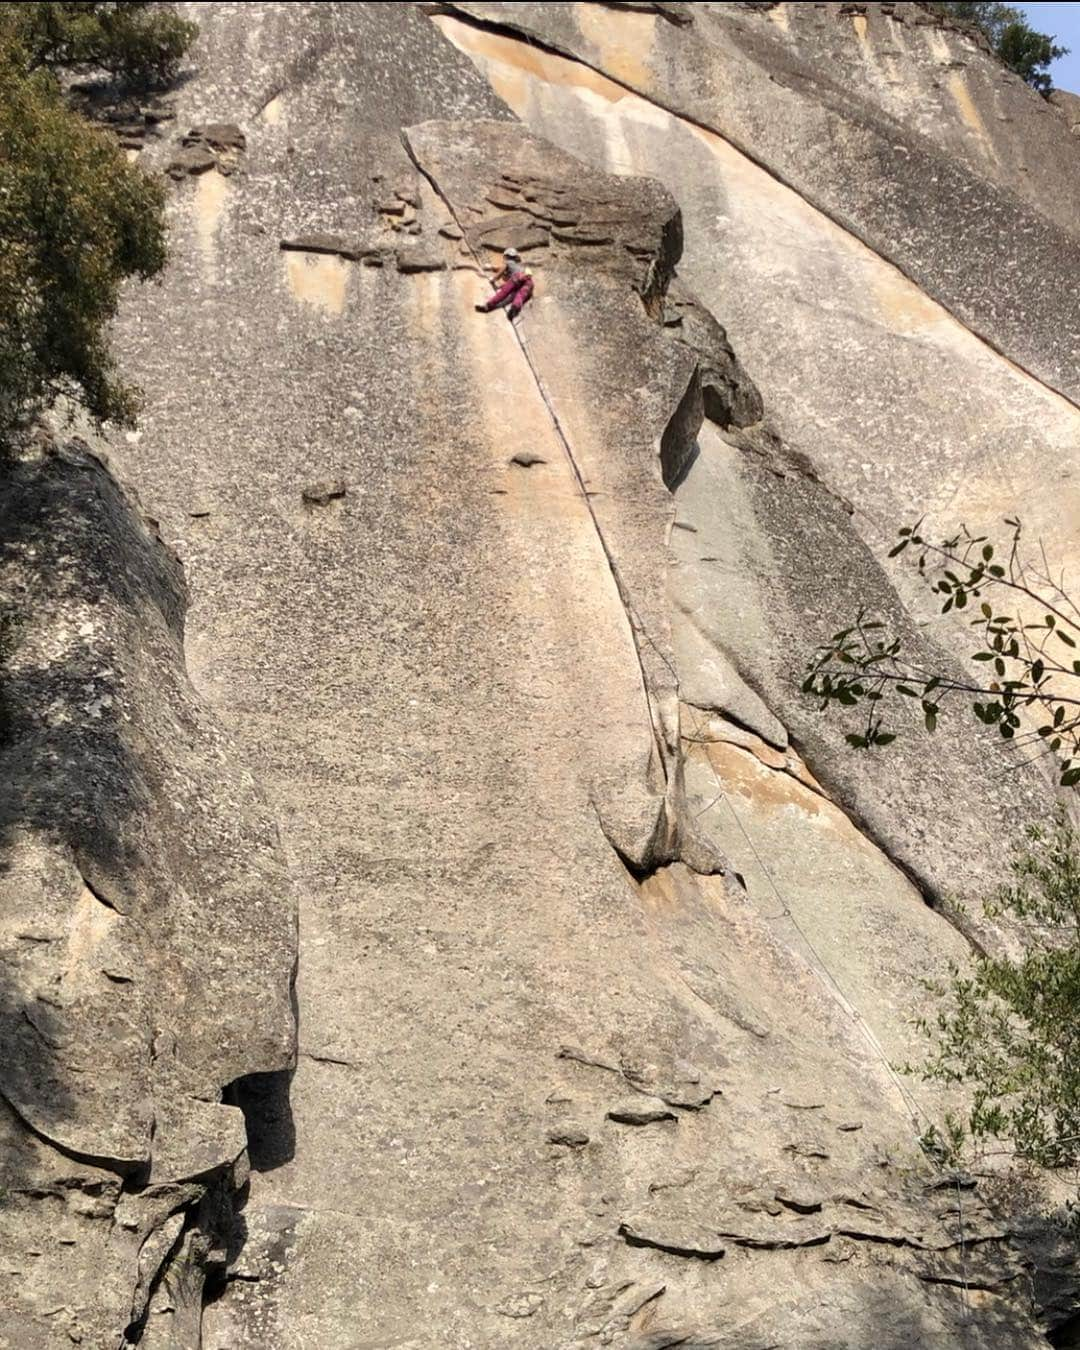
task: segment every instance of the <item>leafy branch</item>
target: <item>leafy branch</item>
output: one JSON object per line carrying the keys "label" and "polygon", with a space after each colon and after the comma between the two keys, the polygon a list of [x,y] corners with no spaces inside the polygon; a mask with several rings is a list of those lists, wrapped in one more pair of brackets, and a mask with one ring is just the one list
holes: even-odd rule
{"label": "leafy branch", "polygon": [[897,736],[884,725],[883,702],[892,694],[919,704],[927,731],[934,732],[944,703],[953,698],[970,699],[973,716],[1008,742],[1058,757],[1062,786],[1080,784],[1080,611],[1065,590],[1063,580],[1054,577],[1041,544],[1036,559],[1024,556],[1021,521],[1007,518],[1011,536],[1001,552],[985,535],[973,535],[964,525],[955,536],[934,544],[921,534],[922,522],[902,528],[889,557],[916,550],[918,573],[941,601],[941,613],[969,610],[976,646],[970,657],[975,667],[969,677],[931,667],[923,660],[906,655],[898,638],[889,639],[883,622],[864,611],[816,651],[807,668],[802,691],[820,699],[823,710],[834,704],[865,710],[861,729],[845,737],[857,750],[888,746]]}

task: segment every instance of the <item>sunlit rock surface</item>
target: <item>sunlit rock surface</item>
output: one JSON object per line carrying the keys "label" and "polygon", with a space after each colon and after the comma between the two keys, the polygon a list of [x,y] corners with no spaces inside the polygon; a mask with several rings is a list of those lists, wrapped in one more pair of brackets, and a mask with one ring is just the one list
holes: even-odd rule
{"label": "sunlit rock surface", "polygon": [[[957,1100],[897,1069],[920,1055],[924,985],[971,949],[1010,941],[978,904],[1053,793],[1041,766],[1016,769],[957,724],[861,760],[799,691],[808,654],[866,603],[935,660],[961,660],[967,647],[885,552],[898,523],[919,516],[983,526],[1018,508],[1061,565],[1075,549],[1078,143],[1066,119],[1009,76],[975,40],[914,5],[242,4],[183,5],[202,27],[190,73],[140,159],[171,174],[172,261],[161,282],[129,294],[116,335],[125,371],[146,390],[140,430],[112,443],[115,473],[155,518],[171,555],[85,450],[28,459],[18,485],[68,496],[73,567],[96,569],[93,643],[56,713],[83,735],[103,694],[136,710],[63,784],[24,758],[44,732],[9,741],[27,791],[49,805],[6,833],[12,1045],[6,1078],[10,1264],[0,1343],[262,1350],[463,1347],[1032,1348],[1074,1311],[1065,1266],[1031,1280],[1032,1251],[982,1180],[936,1169],[918,1139]],[[96,872],[48,822],[99,811],[98,778],[141,796],[130,849]],[[52,556],[5,548],[43,578],[19,593],[39,635],[7,657],[15,674],[37,649],[56,661],[73,621],[47,598]],[[538,285],[520,321],[473,311],[504,246],[517,246]],[[64,1043],[54,1078],[34,1077],[31,1037]],[[294,1068],[292,894],[300,913]],[[43,509],[21,509],[32,551],[45,536]],[[161,1036],[188,1074],[161,1079]]]}

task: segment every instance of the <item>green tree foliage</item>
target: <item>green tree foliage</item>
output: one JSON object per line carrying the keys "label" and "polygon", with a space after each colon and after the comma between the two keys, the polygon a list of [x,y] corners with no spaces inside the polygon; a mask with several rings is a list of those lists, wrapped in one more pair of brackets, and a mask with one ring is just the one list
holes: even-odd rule
{"label": "green tree foliage", "polygon": [[168,6],[130,1],[125,3],[15,3],[4,5],[3,23],[22,52],[27,69],[47,68],[74,71],[104,71],[128,84],[143,86],[171,79],[196,33],[196,26],[179,18]]}
{"label": "green tree foliage", "polygon": [[1025,555],[1020,521],[1005,521],[1012,532],[1007,547],[1000,551],[985,537],[965,530],[935,545],[920,533],[922,522],[902,528],[890,557],[914,549],[919,574],[940,599],[942,613],[967,611],[975,641],[970,675],[908,657],[899,639],[890,638],[882,621],[864,612],[816,651],[808,667],[802,690],[821,699],[823,707],[862,708],[862,726],[846,738],[858,750],[890,745],[897,733],[884,727],[883,703],[893,694],[919,704],[927,731],[933,731],[945,701],[968,698],[975,719],[1015,746],[1057,756],[1062,786],[1080,784],[1080,610],[1053,576],[1041,550],[1036,561]]}
{"label": "green tree foliage", "polygon": [[[861,726],[846,739],[861,751],[889,745],[897,735],[884,727],[884,707],[891,695],[918,707],[927,730],[933,732],[944,702],[968,703],[975,719],[991,733],[1018,747],[1056,756],[1063,786],[1080,784],[1080,612],[1050,568],[1043,551],[1025,551],[1021,523],[1012,518],[1008,543],[1003,549],[965,529],[938,544],[927,541],[918,524],[901,528],[892,556],[912,551],[920,575],[940,600],[942,612],[968,615],[975,640],[970,673],[910,657],[881,621],[863,613],[814,654],[803,688],[829,706],[860,710]],[[1031,829],[1029,850],[1012,863],[1012,880],[983,905],[988,917],[1002,916],[1025,934],[1022,956],[979,954],[967,970],[953,966],[949,983],[930,987],[940,1000],[936,1014],[918,1023],[935,1044],[925,1076],[969,1088],[972,1104],[965,1121],[949,1117],[943,1133],[932,1130],[923,1143],[943,1159],[955,1160],[969,1140],[1007,1140],[1018,1154],[1043,1166],[1062,1167],[1080,1161],[1080,838],[1062,811],[1051,830]]]}
{"label": "green tree foliage", "polygon": [[1040,93],[1047,95],[1053,91],[1053,85],[1049,70],[1051,62],[1068,54],[1068,49],[1055,44],[1051,36],[1034,31],[1026,24],[1021,22],[1008,25],[996,50],[1004,63]]}
{"label": "green tree foliage", "polygon": [[161,78],[173,70],[193,31],[165,9],[135,4],[11,4],[0,7],[0,442],[46,401],[64,393],[82,404],[97,419],[131,420],[134,394],[117,379],[105,336],[124,278],[153,276],[164,263],[164,186],[129,163],[113,138],[73,111],[63,96],[59,75],[66,69],[102,69],[129,82]]}
{"label": "green tree foliage", "polygon": [[975,2],[935,3],[932,7],[958,20],[980,29],[996,52],[1004,32],[1009,26],[1023,21],[1023,14],[1017,7],[1007,4],[975,0]]}
{"label": "green tree foliage", "polygon": [[1080,838],[1061,815],[1052,830],[1030,830],[1030,849],[1013,863],[1012,878],[985,907],[989,916],[1003,916],[1022,926],[1027,944],[1021,957],[979,955],[966,971],[953,966],[949,985],[930,987],[941,999],[936,1015],[918,1023],[935,1044],[925,1077],[969,1088],[972,1102],[966,1121],[949,1120],[943,1142],[953,1154],[964,1140],[1008,1140],[1019,1155],[1041,1165],[1055,1168],[1074,1165],[1080,1157]]}
{"label": "green tree foliage", "polygon": [[984,33],[992,49],[1007,67],[1023,78],[1029,85],[1045,95],[1051,93],[1053,86],[1049,71],[1050,62],[1069,53],[1068,49],[1055,44],[1053,36],[1036,32],[1027,22],[1021,10],[1009,4],[987,2],[934,3],[933,8],[978,28]]}

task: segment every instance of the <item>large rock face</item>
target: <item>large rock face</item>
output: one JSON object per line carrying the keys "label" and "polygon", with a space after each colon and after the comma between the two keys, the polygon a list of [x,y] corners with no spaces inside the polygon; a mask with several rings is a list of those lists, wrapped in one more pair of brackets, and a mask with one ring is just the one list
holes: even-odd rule
{"label": "large rock face", "polygon": [[[1029,1254],[980,1182],[934,1169],[918,1140],[957,1100],[895,1070],[919,1055],[923,983],[980,945],[1012,941],[979,908],[1026,824],[1045,817],[1054,794],[1038,766],[1015,770],[957,726],[864,763],[799,694],[806,655],[866,603],[937,661],[966,652],[883,549],[903,514],[983,523],[1018,506],[1063,562],[1074,539],[1067,488],[1077,457],[1075,266],[1079,148],[1067,125],[966,36],[913,5],[217,4],[183,6],[202,26],[190,76],[141,158],[171,172],[173,260],[160,285],[130,294],[116,335],[126,370],[147,392],[141,424],[115,455],[184,565],[191,594],[181,652],[179,570],[97,463],[80,451],[25,459],[9,534],[33,634],[13,649],[15,680],[80,649],[44,716],[25,709],[4,734],[12,784],[5,1027],[13,1208],[4,1215],[17,1261],[0,1342],[254,1350],[552,1347],[1034,1347],[1072,1312],[1063,1257],[1033,1300]],[[473,310],[500,249],[512,243],[537,275],[537,293],[517,325]],[[290,886],[300,900],[298,1060],[292,1058]],[[74,533],[43,550],[44,522],[73,500]],[[82,608],[47,591],[83,567]],[[54,716],[74,743],[54,751]]]}

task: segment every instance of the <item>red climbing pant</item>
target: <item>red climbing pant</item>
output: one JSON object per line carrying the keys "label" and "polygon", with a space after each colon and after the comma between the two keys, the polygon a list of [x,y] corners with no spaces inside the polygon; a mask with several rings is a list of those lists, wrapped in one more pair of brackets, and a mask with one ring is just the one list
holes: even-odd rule
{"label": "red climbing pant", "polygon": [[522,272],[510,276],[487,301],[485,307],[487,311],[500,307],[510,300],[509,310],[512,315],[518,314],[533,292],[533,278],[526,273]]}

